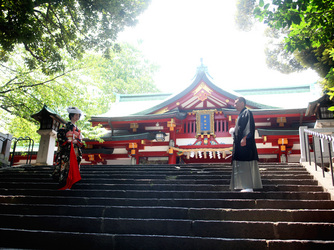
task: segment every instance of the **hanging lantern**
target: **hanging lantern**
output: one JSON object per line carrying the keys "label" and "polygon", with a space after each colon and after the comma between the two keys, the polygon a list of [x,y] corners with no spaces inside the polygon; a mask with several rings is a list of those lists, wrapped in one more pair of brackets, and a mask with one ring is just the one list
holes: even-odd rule
{"label": "hanging lantern", "polygon": [[159,142],[161,142],[165,141],[165,133],[164,133],[160,131],[156,134],[156,135],[155,139]]}
{"label": "hanging lantern", "polygon": [[138,144],[136,143],[129,143],[129,148],[132,149],[138,148]]}
{"label": "hanging lantern", "polygon": [[130,128],[133,129],[133,132],[137,132],[137,128],[139,127],[138,123],[130,123]]}
{"label": "hanging lantern", "polygon": [[286,117],[277,117],[277,123],[278,123],[280,127],[284,127],[284,126],[287,121]]}
{"label": "hanging lantern", "polygon": [[138,148],[138,147],[137,143],[129,143],[129,147],[131,150],[131,155],[135,155],[136,153],[136,148]]}
{"label": "hanging lantern", "polygon": [[167,127],[171,128],[170,129],[170,131],[174,131],[174,128],[176,125],[174,118],[172,118],[170,122],[169,120],[167,123]]}
{"label": "hanging lantern", "polygon": [[278,143],[280,145],[288,144],[288,139],[286,138],[279,138]]}
{"label": "hanging lantern", "polygon": [[168,153],[172,155],[173,153],[173,148],[169,148],[169,152]]}

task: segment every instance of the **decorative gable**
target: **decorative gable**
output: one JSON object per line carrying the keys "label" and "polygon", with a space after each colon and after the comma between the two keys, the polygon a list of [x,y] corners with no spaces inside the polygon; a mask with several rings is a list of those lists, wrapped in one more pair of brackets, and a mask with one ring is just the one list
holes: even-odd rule
{"label": "decorative gable", "polygon": [[195,81],[191,86],[193,88],[189,88],[177,95],[164,102],[158,110],[151,114],[161,114],[167,112],[176,108],[180,111],[187,111],[209,109],[232,108],[234,103],[235,96],[228,97],[214,90],[213,85],[208,79],[202,79],[202,77],[199,81]]}
{"label": "decorative gable", "polygon": [[213,91],[213,90],[208,87],[204,82],[201,82],[197,88],[193,91],[194,96],[196,96],[199,100],[203,102],[204,101],[209,97],[207,96],[211,96],[211,95]]}

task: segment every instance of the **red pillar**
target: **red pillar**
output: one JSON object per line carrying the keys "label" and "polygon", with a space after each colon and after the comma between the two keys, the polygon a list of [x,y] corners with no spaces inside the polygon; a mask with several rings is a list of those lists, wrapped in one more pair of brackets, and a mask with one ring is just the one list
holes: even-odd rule
{"label": "red pillar", "polygon": [[173,151],[173,154],[169,154],[169,159],[168,164],[176,164],[176,159],[177,157],[175,151]]}
{"label": "red pillar", "polygon": [[[173,149],[173,153],[171,154],[169,154],[168,163],[169,164],[176,164],[177,155],[175,151]],[[176,141],[176,132],[174,128],[171,132],[170,130],[170,140],[173,140],[175,145]]]}

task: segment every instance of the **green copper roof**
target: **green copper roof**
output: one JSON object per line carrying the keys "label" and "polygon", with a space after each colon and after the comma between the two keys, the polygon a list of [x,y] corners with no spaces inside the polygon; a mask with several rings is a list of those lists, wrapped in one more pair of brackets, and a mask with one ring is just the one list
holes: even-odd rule
{"label": "green copper roof", "polygon": [[255,95],[263,95],[278,94],[297,93],[306,93],[311,91],[311,89],[310,85],[305,85],[303,86],[295,86],[287,87],[267,88],[249,89],[245,89],[233,90],[236,92],[244,96]]}
{"label": "green copper roof", "polygon": [[159,100],[163,100],[171,96],[173,94],[169,93],[149,93],[147,94],[116,94],[116,102],[124,102],[143,101],[150,101]]}
{"label": "green copper roof", "polygon": [[[283,87],[272,88],[268,88],[248,89],[244,89],[232,90],[235,92],[243,96],[258,95],[282,94],[293,93],[307,93],[311,91],[311,89],[310,85],[305,85],[301,86]],[[116,102],[123,102],[140,101],[163,100],[164,100],[173,95],[172,93],[149,93],[147,94],[116,94]]]}

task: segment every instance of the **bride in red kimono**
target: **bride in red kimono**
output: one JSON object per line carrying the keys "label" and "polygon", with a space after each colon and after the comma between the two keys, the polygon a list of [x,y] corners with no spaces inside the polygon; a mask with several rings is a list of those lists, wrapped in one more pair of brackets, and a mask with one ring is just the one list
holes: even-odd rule
{"label": "bride in red kimono", "polygon": [[65,125],[59,129],[57,136],[58,144],[58,149],[56,154],[54,171],[52,175],[54,180],[58,181],[61,189],[71,189],[73,184],[81,179],[80,172],[80,163],[82,158],[82,154],[81,147],[83,146],[82,141],[82,136],[80,131],[75,123],[81,118],[82,112],[81,110],[75,107],[69,107],[67,110],[69,114],[70,121]]}

